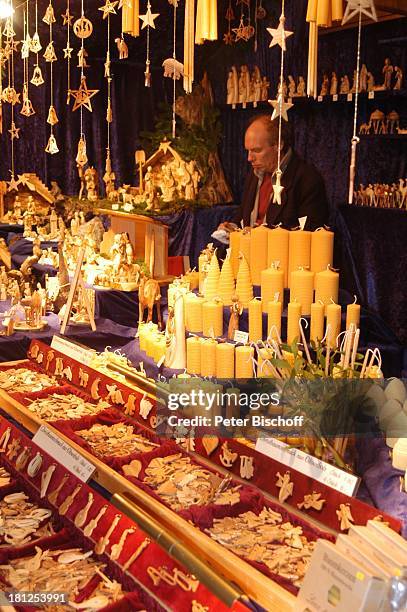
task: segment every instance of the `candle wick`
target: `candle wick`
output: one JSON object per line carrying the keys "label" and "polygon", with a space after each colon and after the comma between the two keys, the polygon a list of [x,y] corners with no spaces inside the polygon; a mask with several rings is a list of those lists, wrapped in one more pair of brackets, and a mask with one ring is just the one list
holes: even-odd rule
{"label": "candle wick", "polygon": [[358,296],[354,295],[354,300],[353,304],[356,304],[357,302],[357,297]]}

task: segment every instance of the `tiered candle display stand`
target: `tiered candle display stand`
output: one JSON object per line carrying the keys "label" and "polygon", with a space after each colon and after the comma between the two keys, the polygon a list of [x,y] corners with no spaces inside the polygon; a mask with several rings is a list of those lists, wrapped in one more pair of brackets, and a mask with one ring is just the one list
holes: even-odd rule
{"label": "tiered candle display stand", "polygon": [[[362,524],[380,514],[377,510],[289,469],[290,480],[293,484],[292,496],[285,509],[266,493],[261,493],[257,487],[276,495],[278,474],[283,475],[287,472],[287,466],[268,458],[236,440],[214,439],[210,446],[204,439],[196,440],[195,453],[189,453],[173,440],[162,438],[155,433],[163,417],[157,409],[151,382],[141,383],[138,388],[110,378],[35,340],[31,344],[28,360],[16,363],[2,364],[1,370],[25,367],[35,373],[42,372],[58,378],[58,385],[34,394],[20,393],[15,386],[7,391],[0,390],[1,404],[6,413],[33,433],[45,422],[27,407],[33,399],[53,392],[66,393],[78,390],[91,400],[103,399],[112,405],[93,416],[77,419],[63,419],[47,423],[48,428],[95,466],[94,480],[113,494],[112,503],[136,519],[141,509],[194,555],[229,582],[233,582],[247,595],[267,609],[291,610],[294,606],[296,589],[290,581],[271,572],[262,564],[245,561],[210,538],[204,532],[215,517],[235,516],[239,513],[251,510],[257,514],[261,508],[267,507],[282,514],[284,520],[301,527],[309,539],[323,538],[332,539],[333,529],[337,530],[339,525],[336,511],[341,507],[350,509],[355,524]],[[175,454],[189,458],[194,465],[199,465],[221,480],[227,475],[232,476],[232,486],[239,486],[240,502],[235,506],[209,504],[189,507],[177,512],[144,481],[144,471],[152,457],[170,457]],[[129,455],[125,458],[106,456],[97,457],[91,447],[78,435],[78,431],[97,423],[108,425],[132,425],[136,433],[158,445],[153,451]],[[297,505],[314,492],[326,501],[321,508],[299,513]],[[124,464],[135,459],[141,465],[137,475],[125,475]],[[401,525],[389,515],[381,517],[398,531]],[[198,566],[188,570],[200,577]],[[2,421],[4,430],[9,426]]]}

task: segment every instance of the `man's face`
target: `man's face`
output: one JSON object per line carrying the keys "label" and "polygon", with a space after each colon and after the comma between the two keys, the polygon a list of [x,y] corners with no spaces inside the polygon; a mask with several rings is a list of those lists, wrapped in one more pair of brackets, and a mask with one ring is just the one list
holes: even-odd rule
{"label": "man's face", "polygon": [[248,153],[248,160],[251,164],[254,172],[257,176],[266,172],[273,173],[277,167],[278,153],[278,145],[270,145],[267,133],[263,124],[259,122],[260,123],[253,123],[247,130],[245,136],[245,148]]}

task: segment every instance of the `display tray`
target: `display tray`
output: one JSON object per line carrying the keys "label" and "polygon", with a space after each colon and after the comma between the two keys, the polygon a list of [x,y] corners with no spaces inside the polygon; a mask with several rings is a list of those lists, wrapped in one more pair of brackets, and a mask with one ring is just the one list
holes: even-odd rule
{"label": "display tray", "polygon": [[[48,325],[47,321],[42,321],[41,323],[35,326],[31,326],[24,322],[15,322],[14,326],[14,330],[17,331],[27,331],[31,332],[40,331],[44,330]],[[6,327],[8,325],[3,322],[3,326]]]}

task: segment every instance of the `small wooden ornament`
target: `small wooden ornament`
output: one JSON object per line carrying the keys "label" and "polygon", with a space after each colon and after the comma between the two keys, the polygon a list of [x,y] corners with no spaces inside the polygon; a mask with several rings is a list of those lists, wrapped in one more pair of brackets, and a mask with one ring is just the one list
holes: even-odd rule
{"label": "small wooden ornament", "polygon": [[47,145],[45,149],[46,152],[52,155],[58,153],[59,151],[55,136],[51,134],[48,141]]}
{"label": "small wooden ornament", "polygon": [[219,439],[217,436],[211,435],[204,435],[202,438],[202,443],[205,450],[208,456],[210,456],[213,451],[218,447],[219,443]]}
{"label": "small wooden ornament", "polygon": [[73,29],[74,33],[78,38],[83,39],[90,37],[93,31],[93,25],[91,21],[83,16],[74,22]]}
{"label": "small wooden ornament", "polygon": [[47,120],[47,123],[53,126],[54,125],[56,125],[59,121],[55,108],[52,104],[49,108]]}

